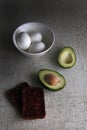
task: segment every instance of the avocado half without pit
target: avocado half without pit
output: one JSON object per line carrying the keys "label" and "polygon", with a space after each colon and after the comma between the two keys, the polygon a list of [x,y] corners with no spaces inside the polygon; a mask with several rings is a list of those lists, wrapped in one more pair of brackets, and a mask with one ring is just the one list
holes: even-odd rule
{"label": "avocado half without pit", "polygon": [[64,77],[59,73],[55,71],[47,69],[43,69],[39,71],[39,79],[44,86],[49,89],[55,91],[59,90],[63,88],[64,88],[66,82]]}
{"label": "avocado half without pit", "polygon": [[75,65],[76,61],[76,55],[74,49],[70,47],[64,47],[60,52],[58,56],[58,62],[61,66],[65,68],[69,68]]}

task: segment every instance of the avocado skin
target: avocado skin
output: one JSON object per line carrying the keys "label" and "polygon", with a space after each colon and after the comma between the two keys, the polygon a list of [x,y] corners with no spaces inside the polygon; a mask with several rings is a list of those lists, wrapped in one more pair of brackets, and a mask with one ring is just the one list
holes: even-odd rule
{"label": "avocado skin", "polygon": [[[73,48],[69,46],[65,46],[67,47],[63,47],[60,51],[58,57],[58,64],[63,68],[69,69],[69,68],[73,67],[76,63],[76,54]],[[61,65],[60,61],[59,63],[59,58],[60,52],[61,54],[63,50],[66,49],[69,48],[73,51],[75,58],[74,56],[75,60],[75,61],[72,66],[64,67],[66,66]]]}
{"label": "avocado skin", "polygon": [[[64,75],[62,75],[59,73],[53,70],[49,69],[41,69],[38,73],[39,77],[39,79],[44,88],[48,89],[46,90],[54,91],[58,91],[64,88],[66,84],[66,81],[64,77],[62,76]],[[62,78],[63,77],[64,80],[64,82],[63,86],[59,87],[61,88],[55,88],[57,89],[47,87],[43,82],[42,84],[42,81],[40,79],[40,74],[39,73],[42,71],[47,71],[45,70],[49,71],[53,72],[52,71],[59,74]]]}

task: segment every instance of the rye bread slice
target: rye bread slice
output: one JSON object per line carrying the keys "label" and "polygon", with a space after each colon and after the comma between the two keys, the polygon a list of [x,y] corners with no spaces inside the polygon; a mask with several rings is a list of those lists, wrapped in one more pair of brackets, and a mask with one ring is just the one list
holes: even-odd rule
{"label": "rye bread slice", "polygon": [[30,87],[27,82],[24,82],[20,84],[13,88],[9,89],[6,93],[7,97],[13,106],[17,108],[18,111],[22,113],[22,89],[25,88],[29,88]]}
{"label": "rye bread slice", "polygon": [[26,119],[33,119],[44,118],[46,113],[45,110],[45,105],[44,96],[44,92],[42,88],[32,87],[28,88],[30,87],[25,87],[27,88],[23,88],[22,93],[22,110],[23,118]]}

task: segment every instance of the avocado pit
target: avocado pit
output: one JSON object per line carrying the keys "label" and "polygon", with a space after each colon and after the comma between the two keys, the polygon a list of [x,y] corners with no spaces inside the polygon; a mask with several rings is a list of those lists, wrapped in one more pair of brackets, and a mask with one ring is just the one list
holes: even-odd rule
{"label": "avocado pit", "polygon": [[54,86],[56,86],[59,82],[60,84],[60,78],[58,76],[51,74],[46,74],[44,77],[44,79],[49,85]]}

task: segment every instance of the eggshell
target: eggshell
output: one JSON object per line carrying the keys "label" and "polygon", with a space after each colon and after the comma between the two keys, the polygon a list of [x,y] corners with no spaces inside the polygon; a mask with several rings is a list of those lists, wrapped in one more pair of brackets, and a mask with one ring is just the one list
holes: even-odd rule
{"label": "eggshell", "polygon": [[35,32],[30,35],[31,39],[32,44],[34,42],[40,42],[42,40],[42,36],[41,33],[37,32]]}
{"label": "eggshell", "polygon": [[44,51],[46,46],[45,45],[43,42],[40,42],[36,43],[32,43],[29,49],[29,52],[34,53],[38,53]]}
{"label": "eggshell", "polygon": [[21,32],[17,37],[17,43],[19,47],[23,50],[24,50],[28,49],[31,43],[31,39],[29,35],[25,32]]}

